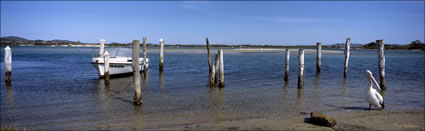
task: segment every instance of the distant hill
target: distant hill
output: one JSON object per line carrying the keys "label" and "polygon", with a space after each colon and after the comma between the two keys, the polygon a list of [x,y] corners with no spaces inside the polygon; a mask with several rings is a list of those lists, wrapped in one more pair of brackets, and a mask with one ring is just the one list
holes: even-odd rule
{"label": "distant hill", "polygon": [[352,45],[350,42],[350,46],[353,47],[361,47],[365,44],[356,43],[352,43]]}
{"label": "distant hill", "polygon": [[28,41],[30,40],[21,37],[15,36],[9,36],[5,37],[1,37],[1,40],[4,41]]}
{"label": "distant hill", "polygon": [[[8,36],[6,37],[1,37],[1,41],[22,41],[26,42],[27,41],[31,41],[31,40],[16,36]],[[52,41],[58,43],[76,43],[75,41],[65,40],[53,39],[55,40],[35,40],[38,41]]]}
{"label": "distant hill", "polygon": [[[345,48],[345,43],[338,43],[331,45],[327,45],[328,47],[337,48]],[[350,43],[350,47],[361,47],[365,44],[356,43]]]}
{"label": "distant hill", "polygon": [[58,43],[76,43],[76,42],[68,40],[63,40],[53,39],[55,40],[50,40]]}

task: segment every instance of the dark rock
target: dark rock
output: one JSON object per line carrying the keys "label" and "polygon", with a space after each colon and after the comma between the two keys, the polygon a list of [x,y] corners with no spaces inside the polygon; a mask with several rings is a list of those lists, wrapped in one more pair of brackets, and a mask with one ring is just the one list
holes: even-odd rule
{"label": "dark rock", "polygon": [[335,119],[331,117],[326,115],[319,112],[313,112],[311,113],[311,117],[310,121],[311,123],[316,125],[325,126],[332,127],[336,125],[336,121]]}

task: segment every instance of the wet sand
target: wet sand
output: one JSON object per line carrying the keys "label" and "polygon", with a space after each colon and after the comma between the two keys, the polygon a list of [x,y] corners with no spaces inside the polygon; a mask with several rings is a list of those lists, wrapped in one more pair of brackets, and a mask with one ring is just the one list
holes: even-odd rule
{"label": "wet sand", "polygon": [[[157,130],[424,130],[424,110],[421,109],[415,110],[410,109],[406,110],[373,110],[369,111],[364,109],[353,111],[348,110],[344,112],[326,114],[335,118],[337,122],[336,126],[332,127],[333,128],[314,125],[309,123],[310,113],[303,113],[293,116],[273,116],[243,119],[236,119],[202,122],[195,122],[188,120],[167,121],[139,123],[113,124],[94,127],[76,127],[73,129],[110,129],[114,130],[119,129],[139,129],[143,124],[142,129]],[[17,127],[1,127],[1,130],[24,130],[27,128]]]}
{"label": "wet sand", "polygon": [[337,123],[333,128],[314,125],[309,123],[310,113],[303,113],[299,115],[290,117],[275,116],[262,118],[222,121],[203,123],[193,123],[164,128],[150,128],[150,129],[173,130],[424,130],[424,110],[419,109],[417,110],[373,110],[369,111],[365,110],[357,111],[348,111],[332,114],[328,114],[336,119]]}

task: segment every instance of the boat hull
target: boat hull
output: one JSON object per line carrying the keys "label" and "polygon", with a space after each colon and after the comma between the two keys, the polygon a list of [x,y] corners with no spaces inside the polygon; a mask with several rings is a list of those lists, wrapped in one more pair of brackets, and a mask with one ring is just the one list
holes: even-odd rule
{"label": "boat hull", "polygon": [[[110,58],[109,67],[109,73],[111,76],[115,75],[133,73],[132,64],[131,58],[121,57],[112,57],[114,58]],[[97,70],[100,77],[103,77],[104,75],[104,70],[105,66],[104,62],[104,58],[98,57],[96,58],[92,58],[92,63]],[[144,71],[143,64],[144,63],[143,58],[141,59],[139,59],[139,67],[140,71]],[[149,59],[147,59],[147,69],[149,66]]]}
{"label": "boat hull", "polygon": [[[115,75],[131,73],[133,72],[132,65],[133,64],[116,63],[110,63],[109,68],[109,74],[111,75]],[[105,66],[102,62],[101,64],[93,64],[98,71],[98,75],[101,77],[105,76],[104,75],[104,70]],[[143,64],[139,64],[139,68],[141,72],[144,71]],[[147,63],[147,68],[149,65],[149,63]]]}

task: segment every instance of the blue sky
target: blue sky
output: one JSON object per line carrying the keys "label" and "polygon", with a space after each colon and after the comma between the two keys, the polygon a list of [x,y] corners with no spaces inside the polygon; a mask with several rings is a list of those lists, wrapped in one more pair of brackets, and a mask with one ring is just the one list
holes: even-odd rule
{"label": "blue sky", "polygon": [[22,1],[1,1],[1,36],[19,36],[29,39],[40,39],[45,40],[62,39],[94,43],[103,38],[107,43],[116,42],[129,42],[147,36],[148,42],[158,43],[160,38],[164,38],[166,44],[205,44],[205,37],[209,37],[211,44],[230,44],[313,45],[318,42],[325,44],[343,43],[347,37],[351,37],[352,43],[365,43],[374,41],[383,38],[385,43],[407,44],[414,40],[424,41],[424,1],[397,2],[369,1],[341,1],[337,2],[323,1],[303,1],[299,2],[293,1],[268,1],[264,2],[254,1],[164,1],[159,2],[147,1],[128,1],[124,2],[110,1],[38,1],[34,2]]}

